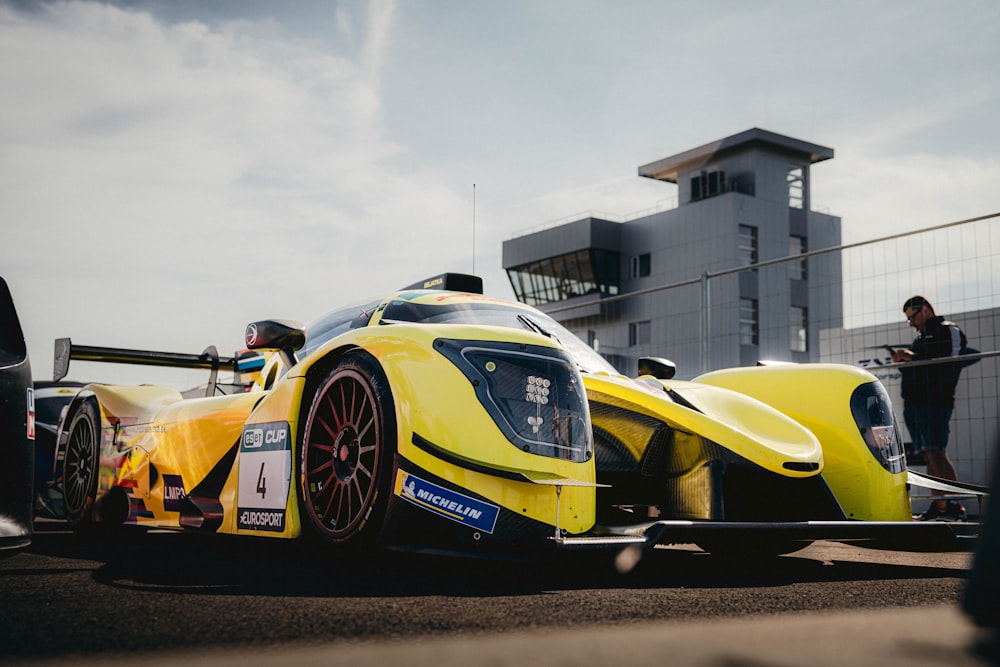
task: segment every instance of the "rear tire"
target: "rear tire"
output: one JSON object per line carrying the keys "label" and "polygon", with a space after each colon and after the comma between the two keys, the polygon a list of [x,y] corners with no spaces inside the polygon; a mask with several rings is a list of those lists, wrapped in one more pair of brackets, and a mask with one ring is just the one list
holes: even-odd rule
{"label": "rear tire", "polygon": [[349,551],[372,547],[376,544],[388,505],[397,433],[393,401],[387,380],[375,359],[361,352],[354,352],[345,356],[321,382],[310,407],[303,432],[299,457],[300,509],[304,530],[321,541]]}
{"label": "rear tire", "polygon": [[65,454],[63,464],[63,484],[65,513],[68,523],[76,529],[82,529],[92,524],[92,512],[96,499],[99,471],[100,443],[100,418],[96,404],[90,399],[80,404],[70,420]]}

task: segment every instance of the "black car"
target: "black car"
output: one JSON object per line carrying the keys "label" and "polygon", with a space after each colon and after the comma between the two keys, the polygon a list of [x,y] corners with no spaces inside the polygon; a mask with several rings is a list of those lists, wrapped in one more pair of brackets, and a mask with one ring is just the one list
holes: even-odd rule
{"label": "black car", "polygon": [[0,277],[0,556],[16,553],[31,543],[33,510],[34,437],[35,423],[32,376],[24,337],[11,294],[6,282]]}

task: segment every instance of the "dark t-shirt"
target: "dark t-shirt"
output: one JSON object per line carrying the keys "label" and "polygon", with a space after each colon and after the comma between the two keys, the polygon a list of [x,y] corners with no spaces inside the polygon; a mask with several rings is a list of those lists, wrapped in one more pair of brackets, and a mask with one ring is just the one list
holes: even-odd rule
{"label": "dark t-shirt", "polygon": [[[902,379],[902,396],[906,405],[934,405],[953,408],[955,390],[962,366],[962,362],[957,360],[953,363],[944,363],[920,366],[909,368],[905,365],[900,367]],[[924,332],[919,333],[910,348],[914,355],[913,361],[932,359],[959,355],[966,351],[966,336],[955,323],[946,320],[939,315],[926,321]]]}

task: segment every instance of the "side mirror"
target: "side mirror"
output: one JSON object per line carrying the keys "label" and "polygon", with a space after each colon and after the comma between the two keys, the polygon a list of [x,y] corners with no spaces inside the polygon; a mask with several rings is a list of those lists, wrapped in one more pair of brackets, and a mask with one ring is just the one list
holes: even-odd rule
{"label": "side mirror", "polygon": [[305,330],[302,324],[293,321],[281,320],[265,320],[252,323],[247,326],[245,334],[245,341],[247,348],[251,350],[270,349],[277,350],[281,353],[283,360],[288,368],[292,367],[297,361],[294,352],[305,345]]}
{"label": "side mirror", "polygon": [[638,376],[649,375],[662,380],[672,379],[676,373],[676,367],[675,363],[668,359],[652,357],[643,357],[638,360]]}

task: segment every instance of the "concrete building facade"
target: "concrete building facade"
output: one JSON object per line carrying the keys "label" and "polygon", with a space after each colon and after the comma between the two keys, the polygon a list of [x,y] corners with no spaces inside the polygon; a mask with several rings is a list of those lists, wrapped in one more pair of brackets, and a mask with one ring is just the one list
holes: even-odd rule
{"label": "concrete building facade", "polygon": [[[841,244],[841,218],[810,210],[811,166],[834,157],[833,149],[755,128],[639,167],[637,175],[678,185],[678,207],[623,222],[587,218],[510,239],[503,246],[503,264],[517,298],[550,314],[597,349],[623,373],[635,374],[640,356],[668,357],[678,364],[678,377],[689,378],[710,369],[753,364],[760,360],[819,361],[819,329],[842,326],[841,264],[836,252],[747,270],[735,269]],[[697,284],[681,289],[653,289],[694,279]]]}

